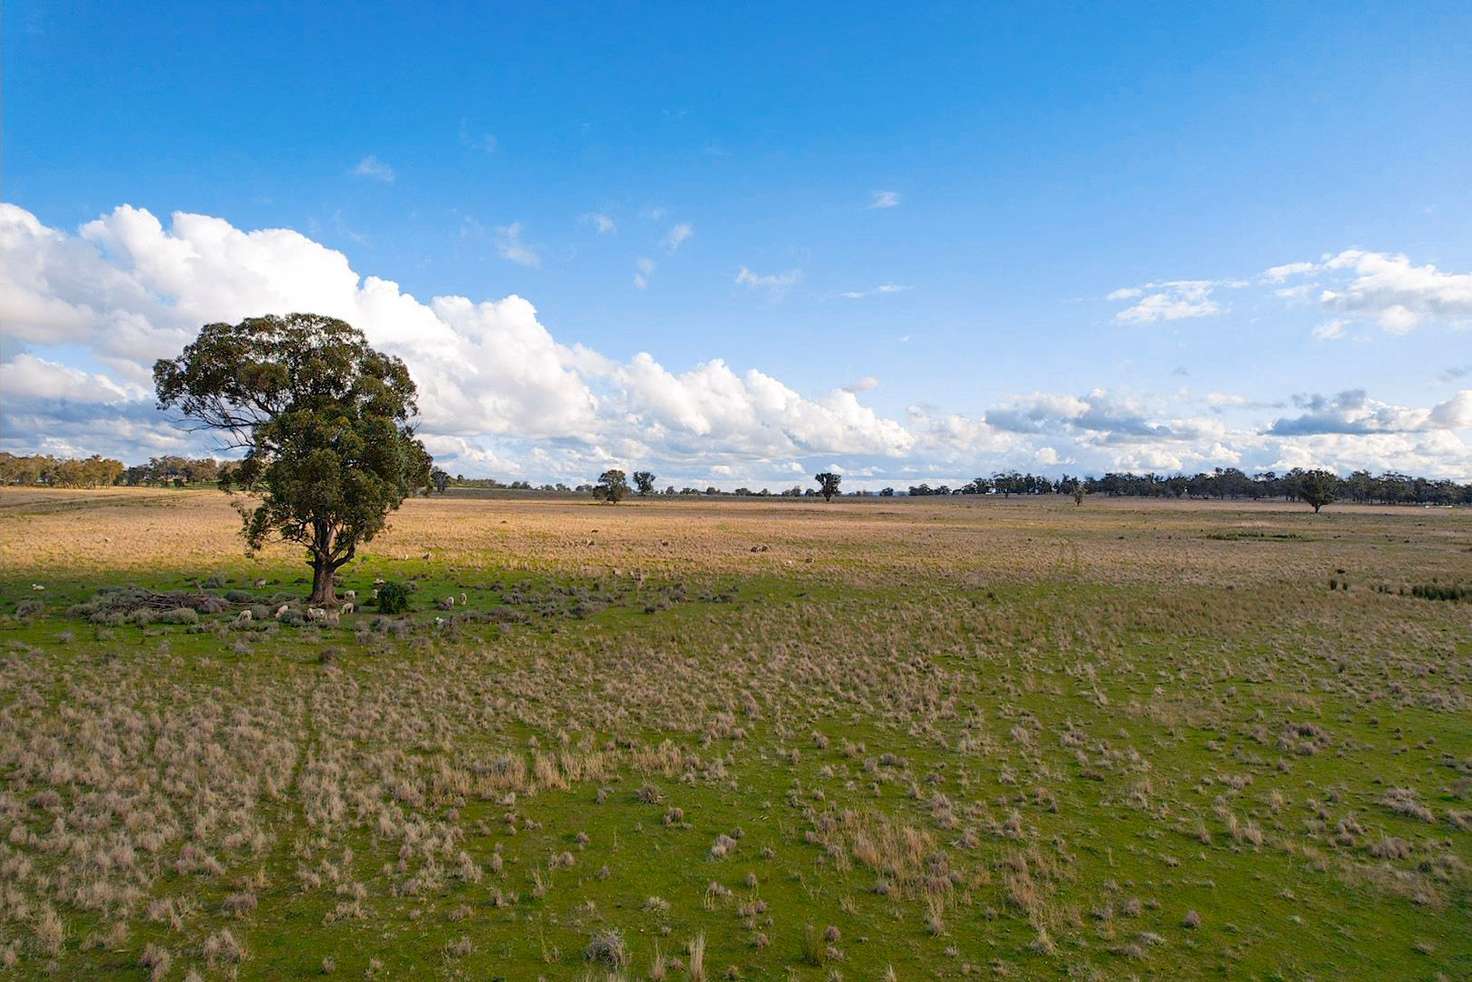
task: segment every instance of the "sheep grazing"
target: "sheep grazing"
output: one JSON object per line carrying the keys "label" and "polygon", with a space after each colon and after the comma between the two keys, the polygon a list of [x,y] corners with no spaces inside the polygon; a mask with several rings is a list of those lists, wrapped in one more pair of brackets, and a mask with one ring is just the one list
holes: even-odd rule
{"label": "sheep grazing", "polygon": [[251,622],[253,618],[252,611],[247,609],[240,612],[236,619],[238,623],[247,623]]}
{"label": "sheep grazing", "polygon": [[46,588],[43,584],[34,584],[33,582],[31,589],[34,591],[44,591]]}
{"label": "sheep grazing", "polygon": [[283,619],[289,610],[289,604],[281,604],[274,613],[274,618],[279,621],[279,620]]}
{"label": "sheep grazing", "polygon": [[357,595],[355,590],[344,590],[342,596],[349,601],[355,601]]}
{"label": "sheep grazing", "polygon": [[355,609],[355,604],[349,601],[342,604],[340,610],[344,614],[352,613]]}
{"label": "sheep grazing", "polygon": [[257,589],[263,589],[267,585],[267,581],[265,578],[261,578],[254,581],[254,587]]}

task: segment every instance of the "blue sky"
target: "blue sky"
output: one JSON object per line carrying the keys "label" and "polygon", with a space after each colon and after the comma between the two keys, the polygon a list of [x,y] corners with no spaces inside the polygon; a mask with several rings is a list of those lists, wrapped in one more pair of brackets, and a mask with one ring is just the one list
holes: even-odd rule
{"label": "blue sky", "polygon": [[[186,336],[185,312],[226,320],[316,298],[311,283],[277,283],[306,267],[290,243],[195,241],[172,222],[175,212],[221,219],[233,234],[285,228],[414,297],[523,298],[535,307],[534,332],[516,310],[475,326],[449,322],[436,350],[372,319],[360,327],[418,367],[476,331],[484,370],[437,385],[429,429],[461,470],[545,479],[571,478],[605,461],[650,465],[675,477],[772,484],[834,464],[863,484],[964,477],[999,466],[1078,472],[1118,467],[1400,466],[1472,479],[1472,192],[1472,15],[1467,5],[833,5],[829,6],[537,5],[126,5],[13,0],[4,6],[3,200],[13,206],[0,295],[3,449],[100,450],[135,459],[182,439],[147,414],[137,366]],[[103,297],[71,283],[90,262],[126,281]],[[157,218],[162,234],[118,231],[122,204]],[[188,269],[158,269],[183,250],[220,249]],[[549,402],[587,399],[587,408],[552,425]],[[763,404],[754,370],[794,395]],[[698,371],[716,358],[742,391]],[[669,377],[638,381],[641,352]],[[517,365],[545,361],[539,389]],[[359,300],[323,293],[321,302],[360,311]],[[69,305],[65,318],[37,315],[38,303]]]}

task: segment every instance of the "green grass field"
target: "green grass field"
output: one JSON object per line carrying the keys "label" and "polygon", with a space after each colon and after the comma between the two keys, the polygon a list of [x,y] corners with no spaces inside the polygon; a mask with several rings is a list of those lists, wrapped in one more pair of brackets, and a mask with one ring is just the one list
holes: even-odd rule
{"label": "green grass field", "polygon": [[[298,623],[307,569],[289,549],[244,559],[223,494],[4,492],[0,503],[0,970],[22,977],[670,978],[1204,977],[1284,979],[1472,977],[1472,603],[1410,597],[1413,586],[1472,584],[1472,513],[1451,511],[1123,502],[632,502],[620,505],[468,498],[412,500],[340,580],[361,605],[334,623]],[[217,596],[219,612],[158,615],[111,588]],[[367,601],[378,579],[413,583],[411,611],[381,618]]]}

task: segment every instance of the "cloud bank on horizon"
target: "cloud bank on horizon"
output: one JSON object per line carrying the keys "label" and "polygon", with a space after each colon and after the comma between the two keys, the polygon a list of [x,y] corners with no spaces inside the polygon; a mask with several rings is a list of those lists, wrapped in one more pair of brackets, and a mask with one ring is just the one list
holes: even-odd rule
{"label": "cloud bank on horizon", "polygon": [[[806,482],[816,467],[840,469],[854,488],[966,478],[1007,466],[1046,472],[1169,471],[1235,466],[1250,471],[1319,465],[1343,472],[1361,467],[1472,480],[1472,387],[1421,407],[1389,404],[1361,389],[1325,394],[1285,393],[1281,402],[1258,403],[1223,392],[1020,392],[975,415],[916,402],[895,419],[881,414],[863,400],[882,381],[870,375],[827,392],[804,394],[758,367],[733,368],[714,350],[692,367],[671,370],[646,351],[622,361],[552,335],[528,298],[413,297],[387,278],[359,275],[344,254],[291,229],[244,230],[221,218],[175,211],[166,225],[149,211],[123,204],[71,232],[51,228],[20,206],[0,203],[0,450],[76,455],[103,453],[132,462],[162,453],[209,453],[211,445],[172,426],[152,405],[152,361],[177,354],[204,323],[305,310],[343,318],[363,330],[372,344],[405,359],[421,391],[421,432],[442,467],[469,475],[580,482],[611,465],[654,470],[664,482],[777,487]],[[1472,320],[1472,273],[1449,273],[1393,253],[1349,250],[1271,267],[1251,280],[1168,280],[1110,292],[1114,321],[1131,326],[1222,316],[1239,293],[1256,290],[1282,304],[1315,304],[1329,320],[1313,336],[1331,342],[1362,322],[1395,336],[1441,321],[1456,335]],[[535,267],[541,256],[515,223],[497,230],[498,250],[513,263]],[[756,273],[742,266],[734,285],[777,295],[800,282],[800,270]],[[695,234],[692,224],[673,225],[663,244],[672,253]],[[392,172],[369,156],[354,172],[381,181],[392,181]],[[587,219],[601,235],[617,231],[612,218],[593,212]],[[899,205],[895,192],[876,192],[871,208]],[[643,287],[655,264],[641,259],[635,284]],[[848,298],[906,289],[889,284]]]}

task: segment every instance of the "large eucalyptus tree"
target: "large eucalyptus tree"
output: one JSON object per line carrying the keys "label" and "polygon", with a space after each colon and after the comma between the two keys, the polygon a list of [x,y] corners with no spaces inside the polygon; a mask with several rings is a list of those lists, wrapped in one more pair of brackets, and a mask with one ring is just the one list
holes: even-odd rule
{"label": "large eucalyptus tree", "polygon": [[252,503],[239,505],[248,552],[273,539],[305,545],[313,575],[311,603],[335,604],[334,574],[386,525],[387,517],[408,495],[429,486],[431,459],[414,430],[416,388],[402,360],[373,350],[361,332],[341,320],[319,315],[298,313],[247,319],[238,324],[209,323],[178,358],[159,360],[153,369],[159,408],[181,412],[185,427],[220,432],[227,447],[245,450],[244,460],[221,484],[228,492],[244,492]]}

